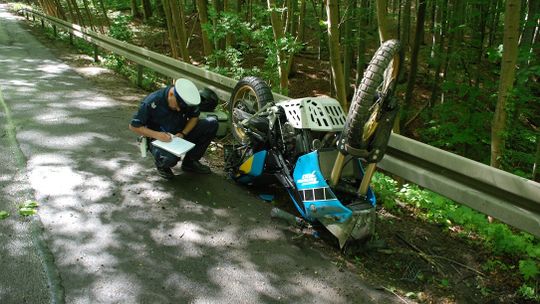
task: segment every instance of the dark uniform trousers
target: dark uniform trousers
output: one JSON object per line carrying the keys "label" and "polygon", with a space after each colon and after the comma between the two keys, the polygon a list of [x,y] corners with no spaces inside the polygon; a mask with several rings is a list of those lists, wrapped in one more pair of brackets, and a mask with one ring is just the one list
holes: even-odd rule
{"label": "dark uniform trousers", "polygon": [[[218,121],[213,117],[207,117],[209,118],[199,119],[195,127],[187,135],[185,139],[195,144],[195,147],[184,156],[184,161],[198,161],[204,154],[210,143],[216,135],[218,128]],[[181,158],[173,154],[160,148],[150,145],[150,150],[154,157],[155,163],[158,168],[169,168],[175,166]]]}

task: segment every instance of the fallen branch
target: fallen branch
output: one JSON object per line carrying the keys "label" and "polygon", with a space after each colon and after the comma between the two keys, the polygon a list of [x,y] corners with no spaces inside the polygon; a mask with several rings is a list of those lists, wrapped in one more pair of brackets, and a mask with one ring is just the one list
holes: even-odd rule
{"label": "fallen branch", "polygon": [[478,274],[484,277],[486,276],[486,275],[479,271],[471,267],[456,261],[446,257],[442,256],[435,255],[431,255],[431,257],[436,258],[442,259],[460,266]]}
{"label": "fallen branch", "polygon": [[397,237],[406,244],[417,252],[420,256],[423,259],[434,267],[439,273],[444,274],[444,273],[440,267],[440,265],[436,263],[433,259],[430,258],[430,255],[427,254],[413,244],[408,241],[402,236],[400,234],[396,234]]}
{"label": "fallen branch", "polygon": [[424,111],[427,106],[429,102],[426,102],[415,114],[414,116],[407,121],[404,125],[404,129],[408,127],[421,113],[422,112]]}
{"label": "fallen branch", "polygon": [[402,301],[407,304],[409,304],[409,302],[407,301],[399,295],[392,290],[383,286],[383,289],[388,291],[395,295],[397,297]]}

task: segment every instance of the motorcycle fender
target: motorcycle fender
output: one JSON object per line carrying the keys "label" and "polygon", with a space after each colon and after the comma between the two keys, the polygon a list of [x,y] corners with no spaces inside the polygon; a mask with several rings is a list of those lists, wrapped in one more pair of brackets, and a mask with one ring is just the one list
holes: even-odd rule
{"label": "motorcycle fender", "polygon": [[263,150],[256,153],[249,157],[245,162],[241,164],[239,168],[235,178],[240,182],[245,183],[249,183],[255,178],[261,175],[263,171],[267,156],[267,151]]}

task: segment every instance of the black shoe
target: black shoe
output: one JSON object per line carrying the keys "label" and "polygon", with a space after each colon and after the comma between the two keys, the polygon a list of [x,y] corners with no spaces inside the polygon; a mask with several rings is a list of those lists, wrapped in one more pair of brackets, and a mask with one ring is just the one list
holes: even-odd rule
{"label": "black shoe", "polygon": [[209,174],[211,173],[211,169],[207,166],[202,164],[198,161],[190,161],[184,160],[181,167],[183,171],[196,173],[203,174]]}
{"label": "black shoe", "polygon": [[157,171],[158,169],[158,175],[163,178],[169,180],[173,179],[174,177],[175,176],[170,168],[159,168],[158,166]]}

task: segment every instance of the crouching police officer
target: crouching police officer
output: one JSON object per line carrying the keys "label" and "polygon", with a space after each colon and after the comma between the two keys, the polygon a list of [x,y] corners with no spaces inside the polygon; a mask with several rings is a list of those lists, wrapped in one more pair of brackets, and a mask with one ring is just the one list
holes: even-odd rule
{"label": "crouching police officer", "polygon": [[[149,94],[141,103],[138,111],[134,115],[128,129],[151,140],[172,141],[171,134],[185,139],[195,144],[195,147],[184,156],[181,167],[183,171],[205,174],[211,173],[210,168],[199,161],[204,154],[211,141],[216,135],[218,128],[218,121],[214,118],[199,119],[199,106],[201,99],[199,92],[196,87],[190,80],[180,78],[176,80],[174,86],[169,86]],[[150,141],[149,149],[153,156],[159,175],[167,180],[174,177],[171,167],[177,164],[180,158],[160,148],[153,146]]]}

